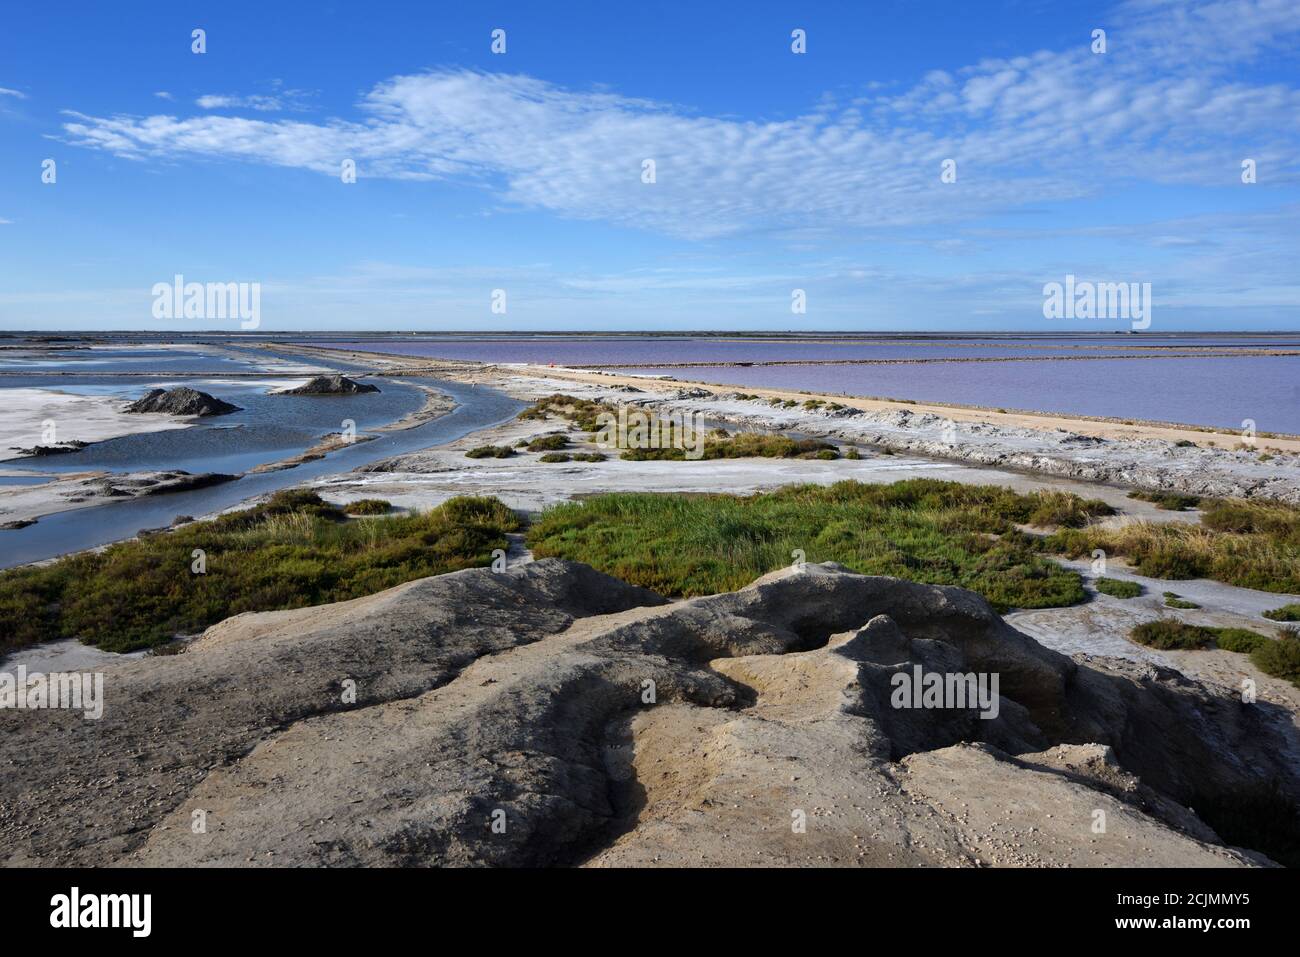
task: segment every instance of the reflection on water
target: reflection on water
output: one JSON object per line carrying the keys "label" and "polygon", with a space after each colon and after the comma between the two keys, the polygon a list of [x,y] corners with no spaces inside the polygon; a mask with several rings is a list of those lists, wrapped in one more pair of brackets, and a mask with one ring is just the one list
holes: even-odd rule
{"label": "reflection on water", "polygon": [[915,366],[823,366],[693,367],[687,370],[649,367],[628,371],[652,374],[667,373],[677,377],[749,387],[815,391],[1129,419],[1140,419],[1237,429],[1249,418],[1259,430],[1300,434],[1300,357],[1253,356],[1240,358],[1115,360],[1105,359],[1084,362],[940,363]]}
{"label": "reflection on water", "polygon": [[[385,378],[377,383],[380,392],[346,396],[288,396],[269,393],[305,377],[168,379],[168,374],[183,371],[247,372],[266,362],[301,364],[277,355],[234,350],[227,354],[144,348],[92,350],[101,365],[82,375],[86,350],[67,350],[68,362],[56,364],[62,376],[3,377],[0,381],[0,397],[4,388],[40,388],[134,400],[152,389],[185,385],[241,407],[239,412],[199,419],[190,428],[141,433],[98,442],[81,451],[36,459],[11,460],[8,464],[54,474],[102,469],[117,472],[175,469],[197,472],[236,473],[295,454],[313,445],[325,433],[342,431],[350,419],[360,432],[399,419],[423,406],[426,393],[412,385]],[[117,373],[150,373],[143,377],[113,378],[102,375],[107,368]],[[358,367],[347,363],[332,363],[340,372],[353,372]],[[16,364],[16,371],[42,364],[29,362]],[[244,362],[230,357],[246,355]],[[75,437],[75,428],[63,430]]]}
{"label": "reflection on water", "polygon": [[[1184,358],[1159,356],[1163,353],[1300,350],[1300,337],[1293,335],[1122,335],[1100,336],[880,337],[876,339],[749,339],[737,336],[467,336],[377,337],[317,344],[376,352],[505,363],[522,362],[562,366],[619,365],[622,372],[659,375],[746,387],[766,387],[1109,417],[1156,420],[1237,429],[1249,418],[1260,430],[1300,433],[1300,357],[1255,355]],[[812,362],[871,360],[927,360],[895,365],[816,365]],[[717,366],[675,367],[656,363],[717,362]],[[721,365],[772,361],[811,363],[806,365]],[[968,358],[1029,360],[1010,362],[955,362]],[[1059,361],[1053,357],[1081,358],[1085,361]]]}
{"label": "reflection on water", "polygon": [[[70,472],[104,469],[118,472],[160,469],[182,469],[193,472],[238,472],[292,455],[314,444],[321,435],[345,429],[345,420],[352,420],[360,431],[397,420],[423,406],[426,394],[414,386],[386,379],[378,384],[381,392],[347,396],[310,397],[268,394],[256,379],[245,383],[214,383],[199,379],[192,386],[241,407],[240,412],[200,419],[192,427],[136,434],[98,442],[82,450],[40,460],[41,471]],[[150,382],[130,385],[127,394],[136,398],[154,386]],[[26,468],[34,461],[20,460]]]}
{"label": "reflection on water", "polygon": [[[47,516],[25,529],[0,531],[0,567],[9,567],[79,550],[133,536],[142,529],[166,526],[178,515],[199,516],[235,505],[244,499],[326,475],[353,469],[364,463],[450,441],[513,417],[525,404],[494,390],[434,380],[421,380],[453,396],[459,404],[451,413],[408,430],[383,434],[373,441],[360,443],[292,469],[244,476],[236,481],[204,489],[129,500]],[[176,436],[187,434],[178,430],[157,435]]]}
{"label": "reflection on water", "polygon": [[[191,427],[130,435],[99,442],[75,452],[46,457],[13,459],[0,463],[5,471],[25,471],[30,474],[0,476],[0,486],[34,485],[48,480],[48,475],[89,471],[126,472],[179,469],[191,472],[244,473],[255,466],[286,459],[314,445],[325,434],[345,430],[350,420],[360,433],[398,420],[424,406],[428,394],[418,384],[451,394],[461,405],[448,415],[408,430],[387,433],[288,470],[248,475],[236,481],[203,489],[134,499],[47,516],[25,529],[0,530],[0,567],[8,567],[130,537],[142,529],[168,525],[176,515],[201,515],[232,506],[247,498],[382,458],[444,442],[512,416],[523,404],[491,390],[426,379],[374,379],[381,392],[344,396],[292,396],[267,393],[308,377],[287,373],[264,378],[167,378],[185,370],[227,375],[268,365],[302,367],[301,360],[234,347],[208,353],[148,348],[72,349],[42,355],[49,362],[15,362],[12,355],[4,357],[5,368],[20,370],[52,365],[71,375],[0,377],[0,402],[5,388],[40,388],[134,400],[152,388],[187,385],[240,407],[240,412],[198,419]],[[331,369],[347,374],[359,370],[354,364],[330,361]],[[119,373],[147,373],[139,377],[115,378],[102,375],[106,368]]]}

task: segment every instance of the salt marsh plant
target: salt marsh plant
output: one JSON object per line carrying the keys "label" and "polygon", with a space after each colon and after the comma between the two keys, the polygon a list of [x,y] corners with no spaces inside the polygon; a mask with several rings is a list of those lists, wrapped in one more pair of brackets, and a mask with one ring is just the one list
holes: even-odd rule
{"label": "salt marsh plant", "polygon": [[[110,651],[126,651],[159,645],[178,635],[193,634],[236,613],[302,607],[364,596],[416,578],[490,563],[493,549],[507,547],[506,533],[518,529],[520,520],[496,498],[456,497],[425,513],[351,521],[337,508],[310,492],[286,491],[273,496],[267,503],[155,535],[64,558],[51,564],[0,571],[0,651],[57,638],[76,638]],[[204,554],[203,574],[195,574],[191,567],[196,549]]]}
{"label": "salt marsh plant", "polygon": [[1020,494],[998,486],[975,486],[929,480],[912,480],[884,486],[842,481],[829,487],[803,485],[757,495],[605,494],[549,508],[530,531],[528,541],[535,555],[580,560],[625,580],[671,596],[708,594],[740,588],[762,575],[788,565],[791,553],[802,551],[808,562],[837,561],[861,573],[896,576],[926,583],[959,585],[978,591],[998,607],[1052,607],[1079,603],[1086,598],[1079,575],[1039,555],[1034,540],[1015,526],[1051,516],[1072,520],[1102,506],[1062,500],[1059,493]]}

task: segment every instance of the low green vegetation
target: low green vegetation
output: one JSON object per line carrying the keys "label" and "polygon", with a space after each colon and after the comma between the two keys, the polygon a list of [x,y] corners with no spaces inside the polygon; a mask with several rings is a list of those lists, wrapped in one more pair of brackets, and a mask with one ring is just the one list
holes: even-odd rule
{"label": "low green vegetation", "polygon": [[1116,527],[1095,526],[1079,529],[1065,529],[1043,539],[1043,549],[1076,558],[1089,556],[1098,548],[1113,557],[1122,556],[1143,576],[1174,580],[1208,578],[1242,587],[1268,591],[1294,593],[1300,591],[1300,508],[1272,502],[1232,500],[1202,501],[1201,524],[1177,522],[1138,522]]}
{"label": "low green vegetation", "polygon": [[49,564],[0,572],[0,652],[52,639],[75,638],[117,653],[162,644],[181,634],[193,634],[236,613],[301,607],[359,597],[417,578],[490,563],[492,549],[507,547],[506,533],[520,528],[517,516],[496,498],[459,497],[425,513],[349,521],[342,510],[305,491],[278,492],[267,503],[159,534],[68,557]]}
{"label": "low green vegetation", "polygon": [[1021,524],[1040,527],[1080,528],[1086,525],[1093,519],[1114,514],[1114,509],[1104,501],[1097,499],[1084,499],[1071,493],[1055,490],[1040,490],[1025,496],[1034,503],[1027,517]]}
{"label": "low green vegetation", "polygon": [[498,458],[506,458],[515,455],[514,449],[508,446],[495,446],[487,445],[474,448],[466,452],[466,456],[470,458],[485,458],[489,457]]}
{"label": "low green vegetation", "polygon": [[1244,654],[1250,654],[1259,648],[1272,642],[1269,638],[1256,632],[1240,628],[1223,628],[1217,630],[1215,637],[1216,645],[1221,649]]}
{"label": "low green vegetation", "polygon": [[1197,508],[1203,500],[1198,496],[1174,493],[1137,491],[1133,491],[1128,494],[1129,498],[1148,502],[1163,510],[1180,511]]}
{"label": "low green vegetation", "polygon": [[549,452],[540,456],[539,461],[545,463],[561,463],[573,461],[580,462],[597,462],[606,460],[605,454],[597,452],[586,453],[582,452]]}
{"label": "low green vegetation", "polygon": [[1300,604],[1291,603],[1268,611],[1263,612],[1263,617],[1274,621],[1291,622],[1295,622],[1300,621]]}
{"label": "low green vegetation", "polygon": [[858,572],[894,576],[927,583],[958,585],[978,591],[1000,609],[1055,607],[1079,603],[1086,598],[1079,575],[1037,554],[1033,539],[1015,526],[1048,514],[1074,518],[1090,510],[1085,501],[1064,502],[1058,493],[1018,494],[1007,488],[911,479],[885,486],[843,481],[828,487],[804,485],[756,495],[605,494],[549,508],[529,531],[528,542],[536,557],[554,556],[585,562],[624,580],[669,596],[709,594],[741,588],[761,575],[790,564],[797,549],[807,562],[837,561]]}
{"label": "low green vegetation", "polygon": [[[839,457],[838,448],[833,444],[813,439],[793,439],[788,436],[764,433],[740,433],[730,435],[711,434],[704,439],[702,459],[745,458],[753,457],[772,458],[806,458],[835,459]],[[668,447],[628,449],[621,453],[620,458],[633,461],[656,460],[682,460],[686,458],[691,442],[674,443]],[[688,446],[685,450],[676,445]]]}
{"label": "low green vegetation", "polygon": [[1252,662],[1262,672],[1300,686],[1300,630],[1285,628],[1276,640],[1246,629],[1234,628],[1218,628],[1193,625],[1172,619],[1159,619],[1138,625],[1130,633],[1130,638],[1136,642],[1160,650],[1199,650],[1213,647],[1249,655]]}
{"label": "low green vegetation", "polygon": [[1182,598],[1177,594],[1170,591],[1163,592],[1164,603],[1166,607],[1178,609],[1199,609],[1201,605]]}
{"label": "low green vegetation", "polygon": [[381,515],[388,513],[392,507],[391,503],[385,500],[373,499],[361,499],[346,504],[343,508],[348,515],[364,516]]}
{"label": "low green vegetation", "polygon": [[1245,629],[1199,626],[1169,618],[1162,618],[1138,625],[1130,633],[1130,638],[1136,642],[1160,650],[1188,650],[1215,647],[1225,647],[1222,643],[1226,641],[1230,646],[1227,650],[1251,650],[1260,642],[1272,643],[1268,637]]}
{"label": "low green vegetation", "polygon": [[1293,628],[1284,630],[1278,639],[1259,646],[1250,652],[1252,662],[1265,673],[1288,681],[1300,687],[1300,632]]}
{"label": "low green vegetation", "polygon": [[1215,629],[1188,624],[1174,619],[1163,618],[1137,625],[1131,630],[1129,638],[1137,643],[1160,650],[1183,650],[1207,648],[1213,644],[1216,636]]}
{"label": "low green vegetation", "polygon": [[1094,582],[1095,590],[1109,596],[1121,599],[1130,599],[1140,596],[1143,592],[1143,588],[1138,582],[1101,577]]}
{"label": "low green vegetation", "polygon": [[567,448],[569,443],[566,435],[555,433],[531,439],[525,448],[530,452],[546,452],[555,451]]}
{"label": "low green vegetation", "polygon": [[561,394],[554,394],[538,401],[517,415],[519,419],[544,421],[548,416],[556,416],[570,421],[583,431],[594,432],[601,428],[597,418],[602,413],[617,414],[617,410],[612,406],[602,403]]}
{"label": "low green vegetation", "polygon": [[[677,422],[656,420],[652,412],[640,410],[645,417],[646,435],[654,437],[653,447],[628,448],[621,451],[620,458],[631,461],[740,458],[753,457],[833,460],[841,457],[837,445],[814,439],[793,439],[784,435],[761,433],[740,433],[732,435],[723,429],[713,429],[698,443],[699,436],[686,431]],[[550,417],[559,417],[572,423],[595,438],[604,423],[600,421],[602,414],[617,416],[617,409],[607,404],[555,393],[540,400],[519,414],[519,419],[543,421]],[[526,443],[528,451],[561,451],[569,446],[564,435],[539,437]],[[809,398],[802,406],[808,409],[843,409],[842,405]],[[776,408],[795,408],[801,404],[793,400],[775,398],[767,401]],[[760,397],[747,393],[736,393],[738,399],[756,399]],[[548,462],[567,461],[559,458],[547,458]],[[855,449],[850,458],[861,458]],[[695,455],[696,448],[702,448],[702,456]]]}

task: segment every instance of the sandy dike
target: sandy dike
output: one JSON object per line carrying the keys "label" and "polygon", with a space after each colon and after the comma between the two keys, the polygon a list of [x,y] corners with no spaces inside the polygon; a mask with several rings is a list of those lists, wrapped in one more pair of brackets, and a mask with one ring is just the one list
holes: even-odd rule
{"label": "sandy dike", "polygon": [[[302,347],[275,347],[283,351],[371,364],[378,375],[419,372],[494,386],[524,399],[559,391],[613,403],[634,402],[668,413],[689,413],[742,429],[803,434],[977,466],[1094,483],[1213,496],[1259,497],[1300,505],[1300,436],[1258,437],[1253,447],[1245,447],[1238,433],[1188,426],[979,409],[970,407],[904,402],[756,388],[739,390],[732,386],[526,365],[489,365]],[[837,410],[805,410],[801,405],[812,398],[844,406]],[[773,407],[772,399],[799,403],[790,409]]]}

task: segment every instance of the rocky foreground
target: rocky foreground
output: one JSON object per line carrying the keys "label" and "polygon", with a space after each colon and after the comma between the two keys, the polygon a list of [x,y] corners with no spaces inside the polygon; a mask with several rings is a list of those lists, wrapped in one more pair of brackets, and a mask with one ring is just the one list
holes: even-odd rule
{"label": "rocky foreground", "polygon": [[[498,573],[482,568],[421,580],[345,604],[235,617],[208,630],[182,654],[122,662],[106,672],[104,718],[96,722],[67,711],[0,711],[0,860],[9,865],[804,865],[1251,866],[1271,863],[1257,852],[1228,847],[1189,807],[1227,802],[1271,781],[1292,799],[1300,794],[1300,744],[1290,713],[1163,670],[1113,659],[1066,659],[1010,627],[973,593],[812,566],[775,573],[739,592],[673,603],[577,564],[546,559]],[[983,719],[975,709],[895,708],[891,677],[922,671],[998,674],[997,718]]]}

